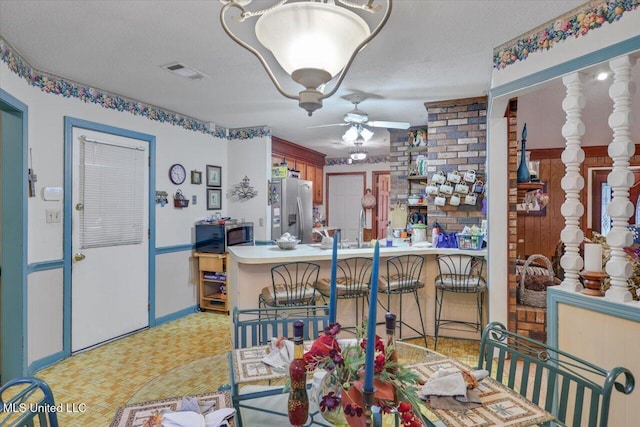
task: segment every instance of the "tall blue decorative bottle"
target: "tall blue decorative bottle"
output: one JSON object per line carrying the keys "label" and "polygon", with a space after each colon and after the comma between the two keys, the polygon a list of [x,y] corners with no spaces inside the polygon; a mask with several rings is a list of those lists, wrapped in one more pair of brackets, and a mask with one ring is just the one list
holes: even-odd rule
{"label": "tall blue decorative bottle", "polygon": [[530,182],[530,173],[528,169],[526,158],[526,141],[527,133],[526,122],[522,132],[522,144],[520,164],[517,170],[517,183],[525,183]]}

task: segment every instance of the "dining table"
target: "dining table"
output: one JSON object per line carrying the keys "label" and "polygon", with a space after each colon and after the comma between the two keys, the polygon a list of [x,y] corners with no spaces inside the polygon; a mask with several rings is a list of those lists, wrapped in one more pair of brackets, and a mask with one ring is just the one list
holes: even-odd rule
{"label": "dining table", "polygon": [[[271,350],[269,345],[234,349],[229,353],[230,375],[234,405],[240,414],[239,425],[278,425],[287,422],[287,395],[284,388],[288,373],[287,368],[275,368],[266,364],[262,360]],[[429,427],[468,427],[472,426],[495,427],[520,427],[540,425],[551,426],[559,424],[553,415],[493,378],[488,377],[479,382],[478,388],[481,405],[473,409],[453,410],[431,408],[428,402],[423,402],[422,412]],[[472,369],[456,359],[419,346],[397,341],[396,348],[399,363],[416,373],[425,383],[441,369],[453,370]],[[309,394],[310,398],[310,415],[305,426],[332,426],[321,415],[312,389]],[[397,424],[396,417],[385,416],[378,421],[384,426]],[[305,342],[305,352],[311,347],[312,342]]]}

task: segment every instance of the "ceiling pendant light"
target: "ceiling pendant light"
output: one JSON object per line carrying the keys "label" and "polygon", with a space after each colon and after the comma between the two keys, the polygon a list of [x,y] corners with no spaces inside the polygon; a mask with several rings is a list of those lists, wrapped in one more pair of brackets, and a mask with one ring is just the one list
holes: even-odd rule
{"label": "ceiling pendant light", "polygon": [[[337,91],[358,52],[378,34],[390,16],[393,0],[385,0],[386,5],[384,14],[373,32],[361,17],[350,9],[360,9],[374,14],[383,7],[379,5],[374,6],[375,0],[345,0],[305,1],[274,0],[273,6],[257,11],[249,11],[244,8],[252,0],[220,0],[223,5],[220,15],[221,27],[233,40],[256,56],[279,92],[285,97],[298,100],[300,106],[311,116],[314,111],[322,107],[323,99],[330,97]],[[225,19],[225,14],[231,8],[239,9],[239,16],[232,19],[241,23],[252,17],[259,16],[255,24],[255,36],[263,47],[270,50],[280,67],[290,75],[293,80],[306,88],[297,95],[286,92],[277,79],[271,67],[260,51],[241,39],[233,33]],[[324,93],[325,85],[335,78],[335,84],[328,92]]]}
{"label": "ceiling pendant light", "polygon": [[350,155],[350,159],[358,161],[366,159],[367,155],[367,150],[363,148],[362,147],[362,142],[354,142],[355,148],[351,150]]}

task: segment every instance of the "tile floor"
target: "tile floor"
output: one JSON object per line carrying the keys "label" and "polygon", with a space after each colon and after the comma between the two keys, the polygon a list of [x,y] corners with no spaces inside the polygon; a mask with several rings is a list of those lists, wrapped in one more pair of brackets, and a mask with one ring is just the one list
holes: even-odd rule
{"label": "tile floor", "polygon": [[[45,369],[39,371],[35,374],[51,386],[57,404],[86,404],[86,412],[59,413],[60,425],[66,427],[98,427],[109,426],[118,408],[133,401],[137,392],[150,381],[167,371],[205,357],[223,354],[230,350],[229,316],[210,313],[195,313],[185,317],[76,355]],[[441,338],[438,347],[438,352],[455,357],[472,366],[477,363],[479,342]],[[228,381],[227,366],[219,371],[219,378],[208,378],[214,384],[223,384]],[[167,398],[177,395],[175,390],[169,389],[158,391]],[[408,341],[421,346],[422,339]],[[433,342],[430,338],[428,343],[431,349]]]}

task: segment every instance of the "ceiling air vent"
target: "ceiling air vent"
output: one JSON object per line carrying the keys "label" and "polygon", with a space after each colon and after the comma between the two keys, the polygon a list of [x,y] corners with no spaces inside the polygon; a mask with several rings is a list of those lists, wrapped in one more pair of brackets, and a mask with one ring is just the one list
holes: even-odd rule
{"label": "ceiling air vent", "polygon": [[162,67],[167,70],[182,77],[194,80],[201,79],[208,76],[190,67],[180,63],[173,63],[175,64],[166,65]]}

